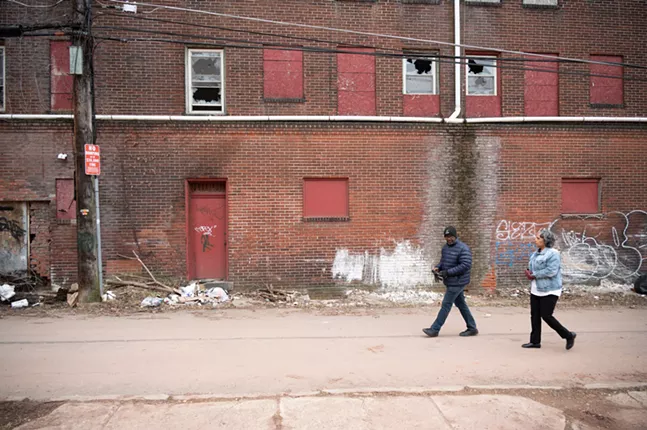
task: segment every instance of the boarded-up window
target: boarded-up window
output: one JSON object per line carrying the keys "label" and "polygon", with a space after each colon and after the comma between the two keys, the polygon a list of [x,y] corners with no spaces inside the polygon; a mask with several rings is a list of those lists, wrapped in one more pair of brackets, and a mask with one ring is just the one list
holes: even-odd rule
{"label": "boarded-up window", "polygon": [[600,198],[599,189],[599,179],[562,179],[562,214],[586,214],[599,213],[599,202]]}
{"label": "boarded-up window", "polygon": [[302,51],[290,50],[264,49],[264,97],[267,99],[299,100],[303,99],[303,55]]}
{"label": "boarded-up window", "polygon": [[70,42],[66,41],[50,41],[50,54],[51,72],[50,76],[51,84],[51,111],[72,111],[73,77],[70,73],[70,56],[69,52]]}
{"label": "boarded-up window", "polygon": [[550,59],[544,57],[539,61],[532,61],[533,59],[537,60],[538,57],[528,56],[525,65],[525,81],[524,94],[525,114],[528,116],[558,116],[558,64],[556,55],[550,55],[555,57],[555,62],[545,61]]}
{"label": "boarded-up window", "polygon": [[376,114],[375,79],[375,57],[371,54],[375,51],[371,49],[345,48],[340,48],[341,50],[346,51],[358,52],[358,54],[337,54],[338,111],[338,115],[364,115],[371,116]]}
{"label": "boarded-up window", "polygon": [[349,216],[348,178],[306,178],[304,181],[303,193],[304,209],[304,218],[320,218],[347,219]]}
{"label": "boarded-up window", "polygon": [[70,220],[76,218],[76,203],[74,189],[74,179],[56,179],[56,204],[57,212],[56,219],[65,219]]}
{"label": "boarded-up window", "polygon": [[[623,104],[623,70],[621,66],[597,64],[591,64],[590,69],[592,75],[603,75],[601,76],[591,76],[590,85],[590,103],[596,105],[608,105],[619,106]],[[618,56],[608,56],[592,55],[590,60],[602,62],[622,63],[624,57]]]}

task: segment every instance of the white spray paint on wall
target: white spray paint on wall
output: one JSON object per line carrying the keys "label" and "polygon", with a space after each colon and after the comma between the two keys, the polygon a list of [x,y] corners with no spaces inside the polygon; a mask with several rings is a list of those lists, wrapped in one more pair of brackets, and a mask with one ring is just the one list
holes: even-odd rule
{"label": "white spray paint on wall", "polygon": [[355,281],[371,285],[378,285],[390,289],[402,289],[411,288],[422,285],[429,285],[433,283],[433,277],[431,271],[431,263],[427,261],[422,248],[412,245],[408,240],[397,244],[392,251],[381,248],[378,255],[372,255],[367,251],[363,253],[352,253],[345,249],[337,250],[332,269],[333,278],[342,279],[349,283]]}

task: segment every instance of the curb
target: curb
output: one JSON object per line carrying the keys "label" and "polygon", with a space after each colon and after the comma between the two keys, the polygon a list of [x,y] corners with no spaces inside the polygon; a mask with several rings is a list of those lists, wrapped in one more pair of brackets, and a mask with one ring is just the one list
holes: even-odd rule
{"label": "curb", "polygon": [[411,395],[429,395],[447,393],[458,393],[470,390],[484,391],[493,390],[557,390],[574,389],[597,390],[617,390],[638,389],[647,387],[647,382],[618,382],[614,383],[594,383],[582,385],[564,386],[530,385],[472,385],[421,387],[369,387],[338,389],[323,389],[318,391],[286,392],[275,394],[249,393],[245,394],[224,394],[212,393],[176,395],[170,394],[122,395],[72,395],[49,398],[33,398],[22,396],[10,396],[0,397],[0,401],[11,402],[17,402],[29,400],[36,401],[61,402],[103,402],[107,401],[126,402],[131,401],[154,402],[176,401],[180,402],[201,401],[235,401],[331,396],[364,396],[372,394]]}

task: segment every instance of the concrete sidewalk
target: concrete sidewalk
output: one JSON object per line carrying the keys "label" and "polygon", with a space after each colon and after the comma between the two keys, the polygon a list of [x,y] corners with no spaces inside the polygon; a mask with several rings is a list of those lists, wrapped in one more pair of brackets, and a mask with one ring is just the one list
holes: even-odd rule
{"label": "concrete sidewalk", "polygon": [[589,420],[586,409],[581,415],[585,421],[580,421],[562,410],[519,395],[500,394],[407,396],[385,395],[302,397],[285,397],[243,400],[174,402],[73,402],[64,404],[48,415],[18,427],[23,430],[48,429],[90,430],[95,429],[180,429],[184,430],[213,428],[274,430],[299,429],[345,430],[360,429],[426,429],[447,430],[466,429],[527,430],[542,429],[546,430],[641,429],[647,420],[647,392],[630,391],[601,398],[606,407],[598,401]]}

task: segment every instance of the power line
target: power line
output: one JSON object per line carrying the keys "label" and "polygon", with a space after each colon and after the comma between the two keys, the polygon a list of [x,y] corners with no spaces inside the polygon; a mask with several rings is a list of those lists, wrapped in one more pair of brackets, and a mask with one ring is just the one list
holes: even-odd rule
{"label": "power line", "polygon": [[[191,40],[187,40],[156,38],[122,37],[118,37],[109,35],[95,35],[96,39],[115,41],[124,43],[133,42],[150,42],[180,44],[186,46],[202,46],[208,48],[227,48],[252,49],[287,50],[320,53],[363,55],[392,58],[404,58],[419,57],[406,53],[394,54],[390,53],[368,52],[346,51],[338,49],[332,49],[312,47],[297,47],[289,46],[285,47],[271,46],[264,46],[262,42],[253,42],[242,40],[243,43],[256,43],[258,46],[230,43],[218,43],[198,42]],[[563,71],[547,69],[510,66],[496,64],[487,66],[502,69],[525,71],[532,71],[570,75],[616,79],[622,79],[628,81],[647,82],[647,79],[625,77],[621,76],[608,75],[574,71]],[[224,39],[208,36],[186,35],[170,32],[162,32],[153,30],[133,29],[124,28],[122,30],[148,33],[181,36],[211,40],[220,40]],[[452,59],[439,58],[433,55],[426,56],[440,63],[468,65],[467,60],[472,57],[459,57],[459,61]],[[102,28],[98,26],[94,28]],[[115,27],[108,27],[115,29]]]}
{"label": "power line", "polygon": [[[226,27],[192,23],[184,21],[172,20],[139,16],[131,14],[122,14],[108,13],[104,12],[101,16],[111,16],[131,19],[182,25],[198,28],[212,29],[273,37],[335,45],[345,45],[348,47],[357,47],[379,49],[396,53],[401,53],[403,50],[374,46],[376,45],[357,45],[349,44],[334,40],[312,38],[254,31],[237,29]],[[572,61],[561,58],[563,57],[552,56],[551,59],[531,59],[515,57],[513,58],[501,57],[497,57],[498,61],[526,62],[528,61],[546,63],[573,63]],[[429,56],[440,58],[451,58],[449,59],[461,58],[468,59],[474,57],[469,55],[461,56],[455,56],[441,55],[435,51],[426,51],[410,49],[403,49],[408,54],[412,55]],[[272,43],[272,45],[281,46],[295,46],[276,43]],[[232,40],[241,41],[240,39],[230,39]],[[117,5],[112,7],[118,9]],[[261,44],[266,42],[257,42]],[[617,65],[622,63],[613,63]]]}
{"label": "power line", "polygon": [[[464,48],[489,51],[544,58],[554,58],[554,56],[534,53],[473,45],[463,44],[458,44],[434,40],[414,38],[409,37],[353,30],[299,23],[281,21],[223,13],[173,6],[169,6],[140,2],[134,2],[122,0],[106,0],[114,3],[125,4],[131,4],[170,10],[202,14],[263,23],[338,32],[369,36],[427,43],[449,46],[458,46]],[[586,60],[563,57],[561,59],[581,63],[620,66],[643,69],[647,69],[647,66],[643,66],[624,63],[602,62],[603,61]]]}
{"label": "power line", "polygon": [[57,6],[63,2],[66,0],[60,0],[53,4],[49,5],[34,5],[26,4],[16,0],[6,0],[6,1],[20,5],[24,7],[33,8],[52,8]]}

